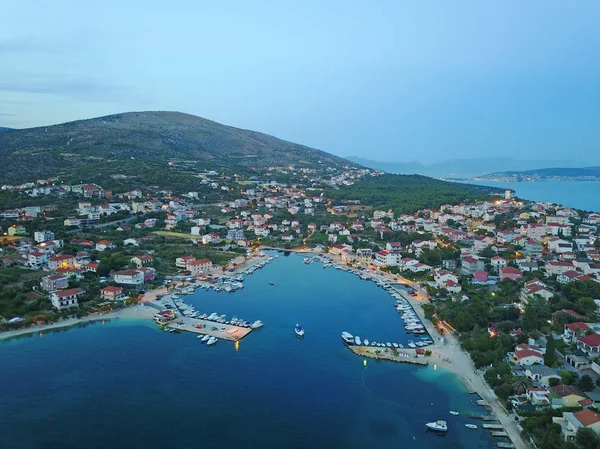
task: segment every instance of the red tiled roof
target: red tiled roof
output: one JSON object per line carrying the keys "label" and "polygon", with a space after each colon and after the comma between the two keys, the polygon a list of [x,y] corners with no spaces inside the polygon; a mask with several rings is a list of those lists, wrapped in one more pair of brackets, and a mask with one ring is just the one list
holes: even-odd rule
{"label": "red tiled roof", "polygon": [[584,426],[589,426],[596,423],[600,422],[600,414],[596,413],[589,409],[587,409],[576,413],[575,412],[573,416]]}
{"label": "red tiled roof", "polygon": [[591,347],[595,347],[600,346],[600,334],[592,334],[588,336],[580,337],[578,340],[587,345]]}

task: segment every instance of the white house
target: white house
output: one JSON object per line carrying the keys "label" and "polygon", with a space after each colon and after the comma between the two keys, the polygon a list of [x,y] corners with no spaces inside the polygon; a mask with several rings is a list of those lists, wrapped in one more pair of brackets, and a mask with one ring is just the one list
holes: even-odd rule
{"label": "white house", "polygon": [[78,296],[86,292],[79,288],[73,288],[75,289],[61,290],[54,292],[50,295],[50,299],[54,307],[59,310],[78,306]]}
{"label": "white house", "polygon": [[114,280],[117,284],[124,285],[135,286],[144,284],[144,272],[132,269],[127,269],[129,270],[125,270],[114,272]]}

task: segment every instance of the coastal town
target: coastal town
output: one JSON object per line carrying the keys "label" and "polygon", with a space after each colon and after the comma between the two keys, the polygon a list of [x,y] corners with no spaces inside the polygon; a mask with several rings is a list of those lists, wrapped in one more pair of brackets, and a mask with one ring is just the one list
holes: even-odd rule
{"label": "coastal town", "polygon": [[349,344],[358,355],[414,363],[432,363],[455,370],[471,388],[483,397],[512,440],[501,447],[526,447],[529,443],[559,445],[600,436],[600,238],[600,214],[576,210],[545,202],[533,202],[511,197],[511,191],[485,199],[401,213],[375,206],[360,198],[341,199],[329,194],[363,179],[384,175],[378,171],[360,168],[314,170],[291,167],[272,167],[251,177],[207,171],[198,174],[196,191],[167,190],[155,185],[118,192],[93,183],[67,184],[59,177],[0,187],[2,196],[11,207],[0,212],[1,239],[0,260],[0,327],[7,336],[62,324],[70,320],[100,318],[142,304],[165,330],[196,332],[199,337],[238,341],[263,322],[196,313],[177,296],[205,287],[232,294],[242,288],[243,277],[272,258],[266,250],[297,251],[378,282],[384,282],[398,294],[397,310],[413,321],[411,330],[427,334],[421,349],[398,350],[398,344]]}

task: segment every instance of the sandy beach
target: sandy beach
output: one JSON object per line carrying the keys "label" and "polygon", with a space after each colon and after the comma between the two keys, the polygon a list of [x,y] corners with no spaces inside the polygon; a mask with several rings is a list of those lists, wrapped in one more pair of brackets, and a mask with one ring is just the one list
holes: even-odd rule
{"label": "sandy beach", "polygon": [[51,324],[39,325],[17,329],[0,333],[0,340],[4,340],[23,335],[74,326],[83,323],[105,320],[122,319],[151,319],[156,312],[156,310],[141,304],[137,304],[120,310],[102,314],[96,314],[90,315],[80,318],[70,318],[65,320],[61,320]]}

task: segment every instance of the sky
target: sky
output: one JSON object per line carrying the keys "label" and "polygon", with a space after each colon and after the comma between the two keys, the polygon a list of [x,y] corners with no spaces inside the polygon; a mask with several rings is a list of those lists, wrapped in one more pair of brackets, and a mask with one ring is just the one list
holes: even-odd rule
{"label": "sky", "polygon": [[233,126],[256,130],[343,156],[354,155],[375,160],[437,162],[445,159],[506,156],[520,159],[583,160],[600,165],[600,3],[596,0],[561,1],[545,0],[488,2],[459,0],[431,2],[417,1],[301,1],[105,0],[101,2],[24,0],[2,3],[0,35],[0,126],[19,128],[46,125],[134,110],[174,110],[197,115]]}

